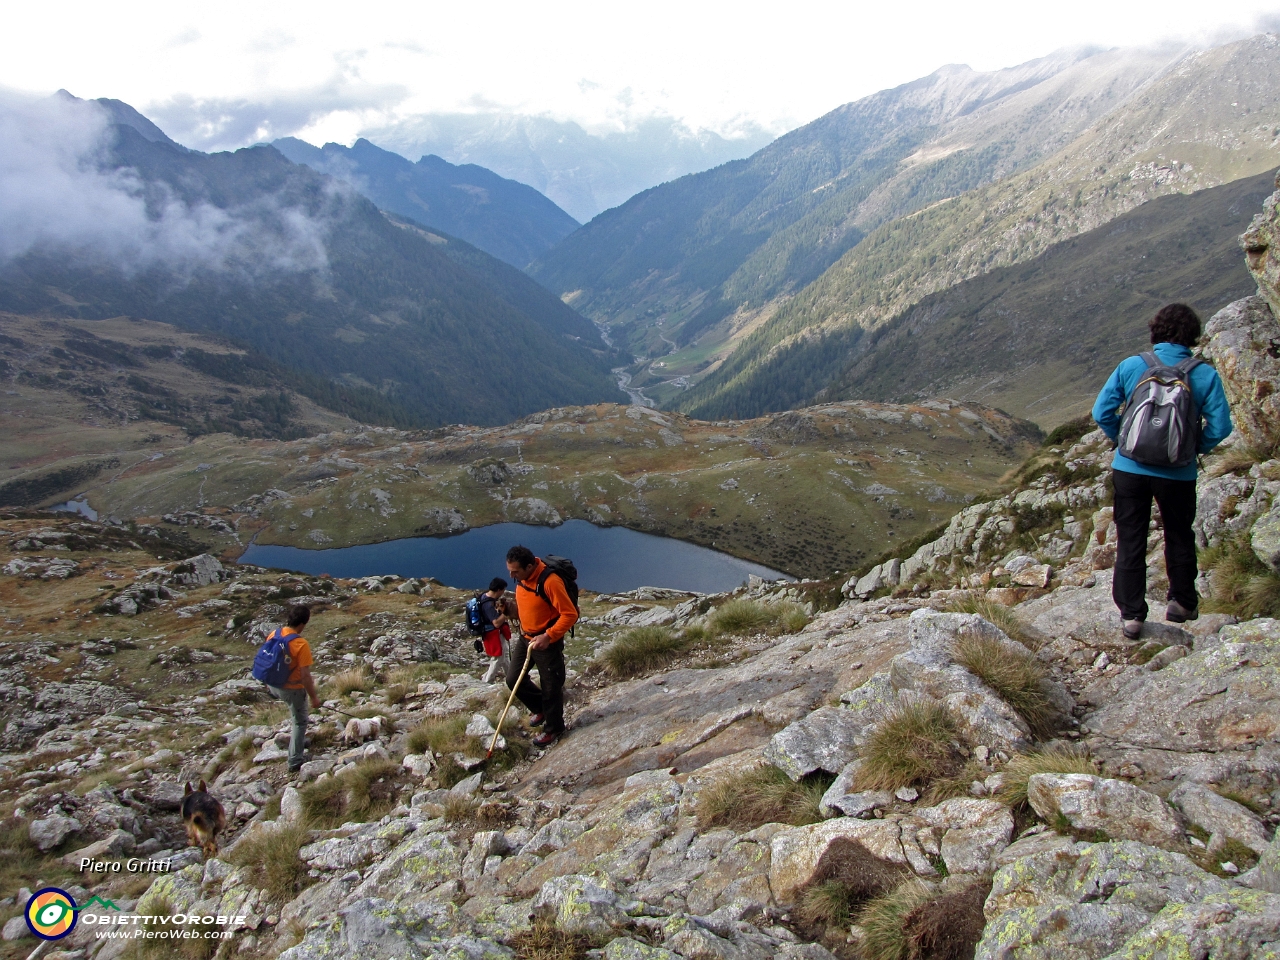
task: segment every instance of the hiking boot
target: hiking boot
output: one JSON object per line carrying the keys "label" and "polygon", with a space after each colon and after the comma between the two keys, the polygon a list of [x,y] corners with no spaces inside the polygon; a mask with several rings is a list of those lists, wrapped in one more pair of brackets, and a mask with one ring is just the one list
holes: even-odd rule
{"label": "hiking boot", "polygon": [[541,713],[538,713],[531,716],[528,721],[528,725],[531,727],[537,727],[543,725],[545,722],[545,715]]}
{"label": "hiking boot", "polygon": [[533,738],[532,743],[539,748],[547,748],[556,742],[560,738],[560,733],[543,732]]}
{"label": "hiking boot", "polygon": [[1171,600],[1168,604],[1166,610],[1166,620],[1173,623],[1181,623],[1198,619],[1198,606],[1190,609],[1186,608],[1176,600]]}
{"label": "hiking boot", "polygon": [[1144,621],[1140,620],[1125,620],[1123,623],[1123,634],[1126,639],[1132,640],[1136,640],[1140,638],[1142,632]]}

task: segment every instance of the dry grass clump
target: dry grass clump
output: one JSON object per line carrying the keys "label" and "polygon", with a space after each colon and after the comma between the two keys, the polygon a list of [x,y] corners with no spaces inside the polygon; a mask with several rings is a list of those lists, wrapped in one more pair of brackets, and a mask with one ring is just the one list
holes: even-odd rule
{"label": "dry grass clump", "polygon": [[365,761],[337,776],[327,778],[306,786],[301,792],[304,813],[308,820],[323,828],[332,828],[347,822],[366,822],[380,818],[394,807],[401,788],[402,767],[394,761],[377,759]]}
{"label": "dry grass clump", "polygon": [[917,879],[910,879],[900,884],[891,891],[868,902],[858,913],[857,922],[866,936],[861,947],[864,960],[912,960],[909,940],[904,928],[907,918],[932,899],[934,890],[931,886]]}
{"label": "dry grass clump", "polygon": [[248,882],[265,892],[273,903],[282,904],[292,900],[303,889],[311,883],[306,865],[298,855],[300,848],[309,841],[309,824],[305,821],[282,823],[257,829],[254,834],[239,842],[225,857],[229,862],[245,869]]}
{"label": "dry grass clump", "polygon": [[1280,616],[1280,577],[1256,556],[1247,537],[1226,540],[1216,547],[1200,553],[1200,568],[1211,570],[1212,595],[1205,607],[1213,612],[1231,613],[1242,619]]}
{"label": "dry grass clump", "polygon": [[857,775],[858,789],[881,789],[894,790],[906,786],[926,788],[934,781],[954,776],[965,764],[959,748],[960,725],[950,710],[941,702],[919,702],[902,706],[873,730],[862,751],[862,764]]}
{"label": "dry grass clump", "polygon": [[709,631],[713,634],[744,635],[766,633],[773,635],[796,633],[808,623],[809,617],[802,607],[790,602],[769,604],[754,600],[737,599],[726,602],[712,613],[708,621]]}
{"label": "dry grass clump", "polygon": [[504,942],[515,951],[517,960],[584,960],[588,951],[598,946],[596,940],[590,936],[565,932],[548,921],[538,919],[527,929],[515,933]]}
{"label": "dry grass clump", "polygon": [[630,629],[617,637],[604,652],[601,658],[606,668],[612,675],[622,678],[635,676],[665,666],[689,645],[684,633],[677,633],[665,627],[650,626]]}
{"label": "dry grass clump", "polygon": [[1048,674],[1044,667],[1033,655],[1008,648],[996,638],[975,633],[963,633],[956,641],[954,651],[956,661],[988,685],[1023,718],[1036,736],[1043,737],[1052,733],[1057,715],[1042,686]]}
{"label": "dry grass clump", "polygon": [[1028,805],[1027,790],[1029,779],[1036,774],[1096,774],[1097,770],[1086,752],[1082,749],[1074,749],[1064,746],[1055,746],[1014,757],[1002,771],[1003,783],[995,798],[1014,809],[1024,808]]}
{"label": "dry grass clump", "polygon": [[971,960],[986,923],[983,907],[992,886],[991,879],[977,879],[966,883],[953,885],[905,914],[902,929],[907,948],[906,957],[910,960]]}
{"label": "dry grass clump", "polygon": [[347,696],[354,692],[366,692],[372,688],[373,682],[373,677],[366,665],[361,664],[340,671],[331,678],[328,685],[328,691],[333,697],[338,698]]}
{"label": "dry grass clump", "polygon": [[951,602],[947,607],[948,612],[976,614],[997,627],[1009,637],[1034,652],[1042,645],[1042,639],[1034,634],[1010,607],[998,603],[983,596],[969,594]]}
{"label": "dry grass clump", "polygon": [[821,857],[810,880],[799,893],[795,917],[802,930],[809,936],[838,942],[844,940],[848,925],[858,906],[897,887],[909,873],[902,866],[886,862],[872,855],[861,843],[845,838],[836,838]]}
{"label": "dry grass clump", "polygon": [[824,820],[819,808],[820,799],[834,779],[824,775],[814,775],[796,783],[775,766],[763,764],[712,783],[702,789],[698,796],[696,812],[699,828],[703,830],[718,826],[727,826],[746,831],[766,823],[778,822],[799,826]]}

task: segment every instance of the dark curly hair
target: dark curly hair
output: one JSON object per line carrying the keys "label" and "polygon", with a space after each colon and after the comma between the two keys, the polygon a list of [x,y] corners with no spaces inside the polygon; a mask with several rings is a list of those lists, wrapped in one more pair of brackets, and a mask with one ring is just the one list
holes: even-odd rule
{"label": "dark curly hair", "polygon": [[535,562],[535,556],[529,548],[521,545],[517,545],[510,548],[507,553],[506,558],[508,562],[515,563],[522,567],[532,566]]}
{"label": "dark curly hair", "polygon": [[1150,343],[1155,344],[1165,342],[1191,347],[1196,346],[1201,334],[1201,321],[1195,311],[1188,305],[1181,303],[1172,303],[1161,308],[1150,321]]}

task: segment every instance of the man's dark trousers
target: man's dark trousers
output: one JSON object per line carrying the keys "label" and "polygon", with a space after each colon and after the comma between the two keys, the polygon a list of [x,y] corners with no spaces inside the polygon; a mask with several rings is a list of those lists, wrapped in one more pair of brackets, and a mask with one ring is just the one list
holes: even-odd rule
{"label": "man's dark trousers", "polygon": [[[530,673],[535,666],[538,671],[540,685],[534,684],[528,673],[515,692],[520,701],[534,714],[542,713],[545,718],[544,731],[554,734],[562,733],[565,728],[563,713],[563,689],[566,673],[563,640],[549,644],[545,649],[532,651]],[[522,669],[528,648],[528,639],[522,634],[512,639],[507,678],[508,688],[514,688]]]}
{"label": "man's dark trousers", "polygon": [[1197,574],[1196,553],[1192,524],[1196,511],[1196,482],[1192,480],[1173,480],[1114,470],[1114,513],[1118,542],[1112,594],[1124,620],[1145,620],[1148,612],[1146,597],[1146,555],[1153,497],[1159,508],[1164,531],[1166,568],[1170,585],[1167,598],[1176,601],[1188,610],[1196,610],[1198,603],[1195,582]]}

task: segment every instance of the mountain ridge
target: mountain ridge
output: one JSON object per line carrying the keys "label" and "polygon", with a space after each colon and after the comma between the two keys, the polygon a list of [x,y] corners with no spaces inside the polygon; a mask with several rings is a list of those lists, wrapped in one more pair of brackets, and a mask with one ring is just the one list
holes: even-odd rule
{"label": "mountain ridge", "polygon": [[333,142],[317,147],[291,137],[275,140],[271,144],[292,161],[347,182],[381,208],[456,237],[520,269],[580,226],[578,222],[535,189],[474,164],[454,165],[433,154],[424,156],[414,163],[361,137],[349,148]]}

